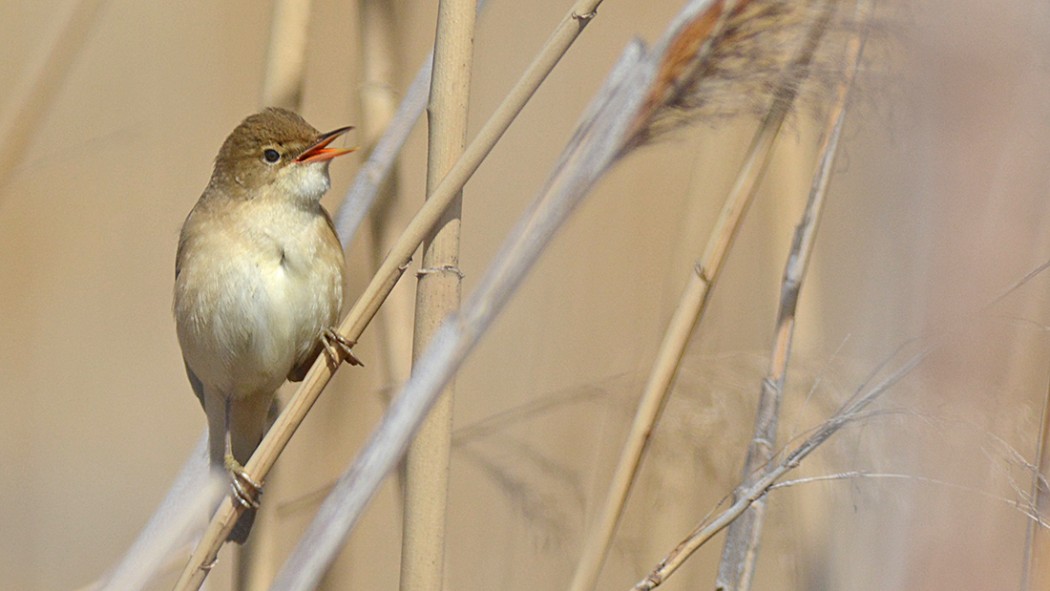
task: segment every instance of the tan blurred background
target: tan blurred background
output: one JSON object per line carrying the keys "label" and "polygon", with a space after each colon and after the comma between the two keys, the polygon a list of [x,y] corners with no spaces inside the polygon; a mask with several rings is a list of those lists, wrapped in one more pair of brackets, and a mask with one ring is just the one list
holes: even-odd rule
{"label": "tan blurred background", "polygon": [[[866,478],[796,486],[773,494],[756,586],[763,589],[985,589],[1017,586],[1027,519],[1006,503],[1029,489],[1031,477],[1017,458],[1033,461],[1047,379],[1047,277],[1038,277],[983,315],[974,310],[1049,257],[1050,9],[1033,0],[993,3],[932,0],[897,11],[881,38],[895,48],[873,52],[860,99],[850,121],[800,312],[782,441],[812,426],[852,392],[866,373],[909,337],[947,326],[970,327],[884,399],[880,416],[848,430],[802,469],[808,476],[857,470],[918,475],[938,482]],[[83,41],[0,189],[0,588],[30,590],[77,589],[102,576],[135,538],[204,429],[204,417],[186,382],[169,308],[178,227],[206,184],[217,147],[239,119],[258,109],[271,7],[257,1],[150,3],[101,1]],[[458,379],[446,575],[448,589],[562,588],[570,577],[583,532],[601,498],[636,398],[671,312],[746,148],[753,121],[698,126],[632,156],[610,173],[557,239]],[[771,337],[781,268],[812,172],[815,134],[803,116],[787,132],[698,333],[602,578],[602,588],[624,589],[643,576],[736,482]],[[680,3],[610,0],[466,188],[462,265],[468,294],[517,216],[543,180],[583,108],[630,36],[656,39]],[[377,420],[391,388],[377,328],[367,331],[357,351],[368,368],[341,372],[289,448],[266,502],[276,513],[274,560],[278,566],[312,516],[324,487],[340,473]],[[360,123],[360,65],[355,2],[315,1],[302,114],[319,129]],[[571,3],[557,0],[493,2],[479,22],[471,110],[472,131],[486,118]],[[11,130],[28,89],[78,1],[0,2],[0,118]],[[400,530],[397,486],[390,482],[370,509],[326,583],[329,589],[395,588]],[[400,91],[430,48],[436,2],[398,2]],[[407,148],[390,224],[403,224],[422,198],[426,137],[420,125]],[[666,584],[671,589],[712,587],[720,538]],[[349,254],[351,295],[363,289],[372,256],[365,233]],[[333,165],[329,209],[336,209],[357,167],[351,160]],[[225,550],[208,589],[228,589],[230,553]],[[411,297],[413,278],[407,274],[397,297]],[[508,423],[485,422],[509,411]]]}

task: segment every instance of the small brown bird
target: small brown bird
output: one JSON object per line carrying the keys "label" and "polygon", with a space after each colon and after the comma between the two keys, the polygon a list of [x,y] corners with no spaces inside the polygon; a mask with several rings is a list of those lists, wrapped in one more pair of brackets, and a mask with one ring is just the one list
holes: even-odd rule
{"label": "small brown bird", "polygon": [[354,150],[326,148],[335,139],[351,128],[345,127],[322,134],[294,112],[272,107],[245,119],[227,137],[216,158],[210,182],[183,224],[177,252],[174,305],[177,332],[189,380],[208,418],[211,464],[231,471],[235,498],[248,508],[228,538],[242,544],[253,522],[259,487],[242,470],[264,435],[275,392],[285,380],[300,381],[323,349],[334,364],[343,359],[356,364],[348,341],[332,330],[340,312],[345,269],[342,249],[330,218],[319,202],[330,186],[328,167],[331,159]]}

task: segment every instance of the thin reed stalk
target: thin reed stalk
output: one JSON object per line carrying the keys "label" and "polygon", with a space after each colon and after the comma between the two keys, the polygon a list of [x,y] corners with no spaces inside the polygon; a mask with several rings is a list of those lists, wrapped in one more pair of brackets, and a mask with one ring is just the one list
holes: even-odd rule
{"label": "thin reed stalk", "polygon": [[266,57],[262,91],[261,96],[263,106],[276,106],[296,110],[300,107],[304,83],[306,55],[312,0],[276,0],[273,5],[270,34]]}
{"label": "thin reed stalk", "polygon": [[[758,469],[771,462],[776,442],[780,411],[790,356],[798,302],[823,210],[835,154],[833,143],[837,143],[849,94],[864,44],[864,37],[859,35],[851,39],[846,51],[847,70],[834,101],[818,152],[827,162],[819,167],[801,220],[797,226],[783,274],[774,339],[770,356],[769,371],[761,383],[753,437],[748,447],[742,479],[745,485],[750,485]],[[745,591],[750,590],[755,568],[766,505],[764,496],[755,501],[745,514],[729,525],[715,588],[720,591]],[[834,10],[832,3],[827,2],[821,20],[815,27],[810,41],[814,49]],[[865,0],[857,2],[857,22],[863,23],[869,8]]]}

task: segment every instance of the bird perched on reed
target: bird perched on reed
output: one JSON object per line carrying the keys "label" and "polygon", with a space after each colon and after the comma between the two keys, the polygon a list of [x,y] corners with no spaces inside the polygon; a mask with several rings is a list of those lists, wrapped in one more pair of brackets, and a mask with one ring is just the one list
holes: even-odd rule
{"label": "bird perched on reed", "polygon": [[247,508],[228,538],[243,544],[254,520],[260,488],[242,469],[264,436],[275,392],[285,380],[301,381],[320,352],[325,350],[332,364],[343,360],[360,364],[350,351],[352,344],[333,330],[341,307],[345,268],[342,249],[331,220],[319,201],[331,185],[328,170],[331,159],[354,150],[326,147],[350,127],[322,134],[294,112],[273,107],[245,118],[226,139],[216,158],[210,182],[182,226],[176,260],[174,308],[178,338],[191,385],[208,418],[210,462],[231,472],[234,497]]}

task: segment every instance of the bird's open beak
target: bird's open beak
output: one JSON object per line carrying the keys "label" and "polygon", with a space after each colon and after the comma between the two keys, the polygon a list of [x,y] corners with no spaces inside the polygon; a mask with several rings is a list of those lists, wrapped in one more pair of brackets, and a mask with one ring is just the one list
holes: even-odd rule
{"label": "bird's open beak", "polygon": [[343,127],[338,129],[322,134],[315,143],[307,147],[295,160],[295,162],[303,163],[310,162],[321,162],[330,160],[338,156],[350,153],[358,148],[340,149],[331,149],[325,148],[339,136],[352,129],[352,127]]}

